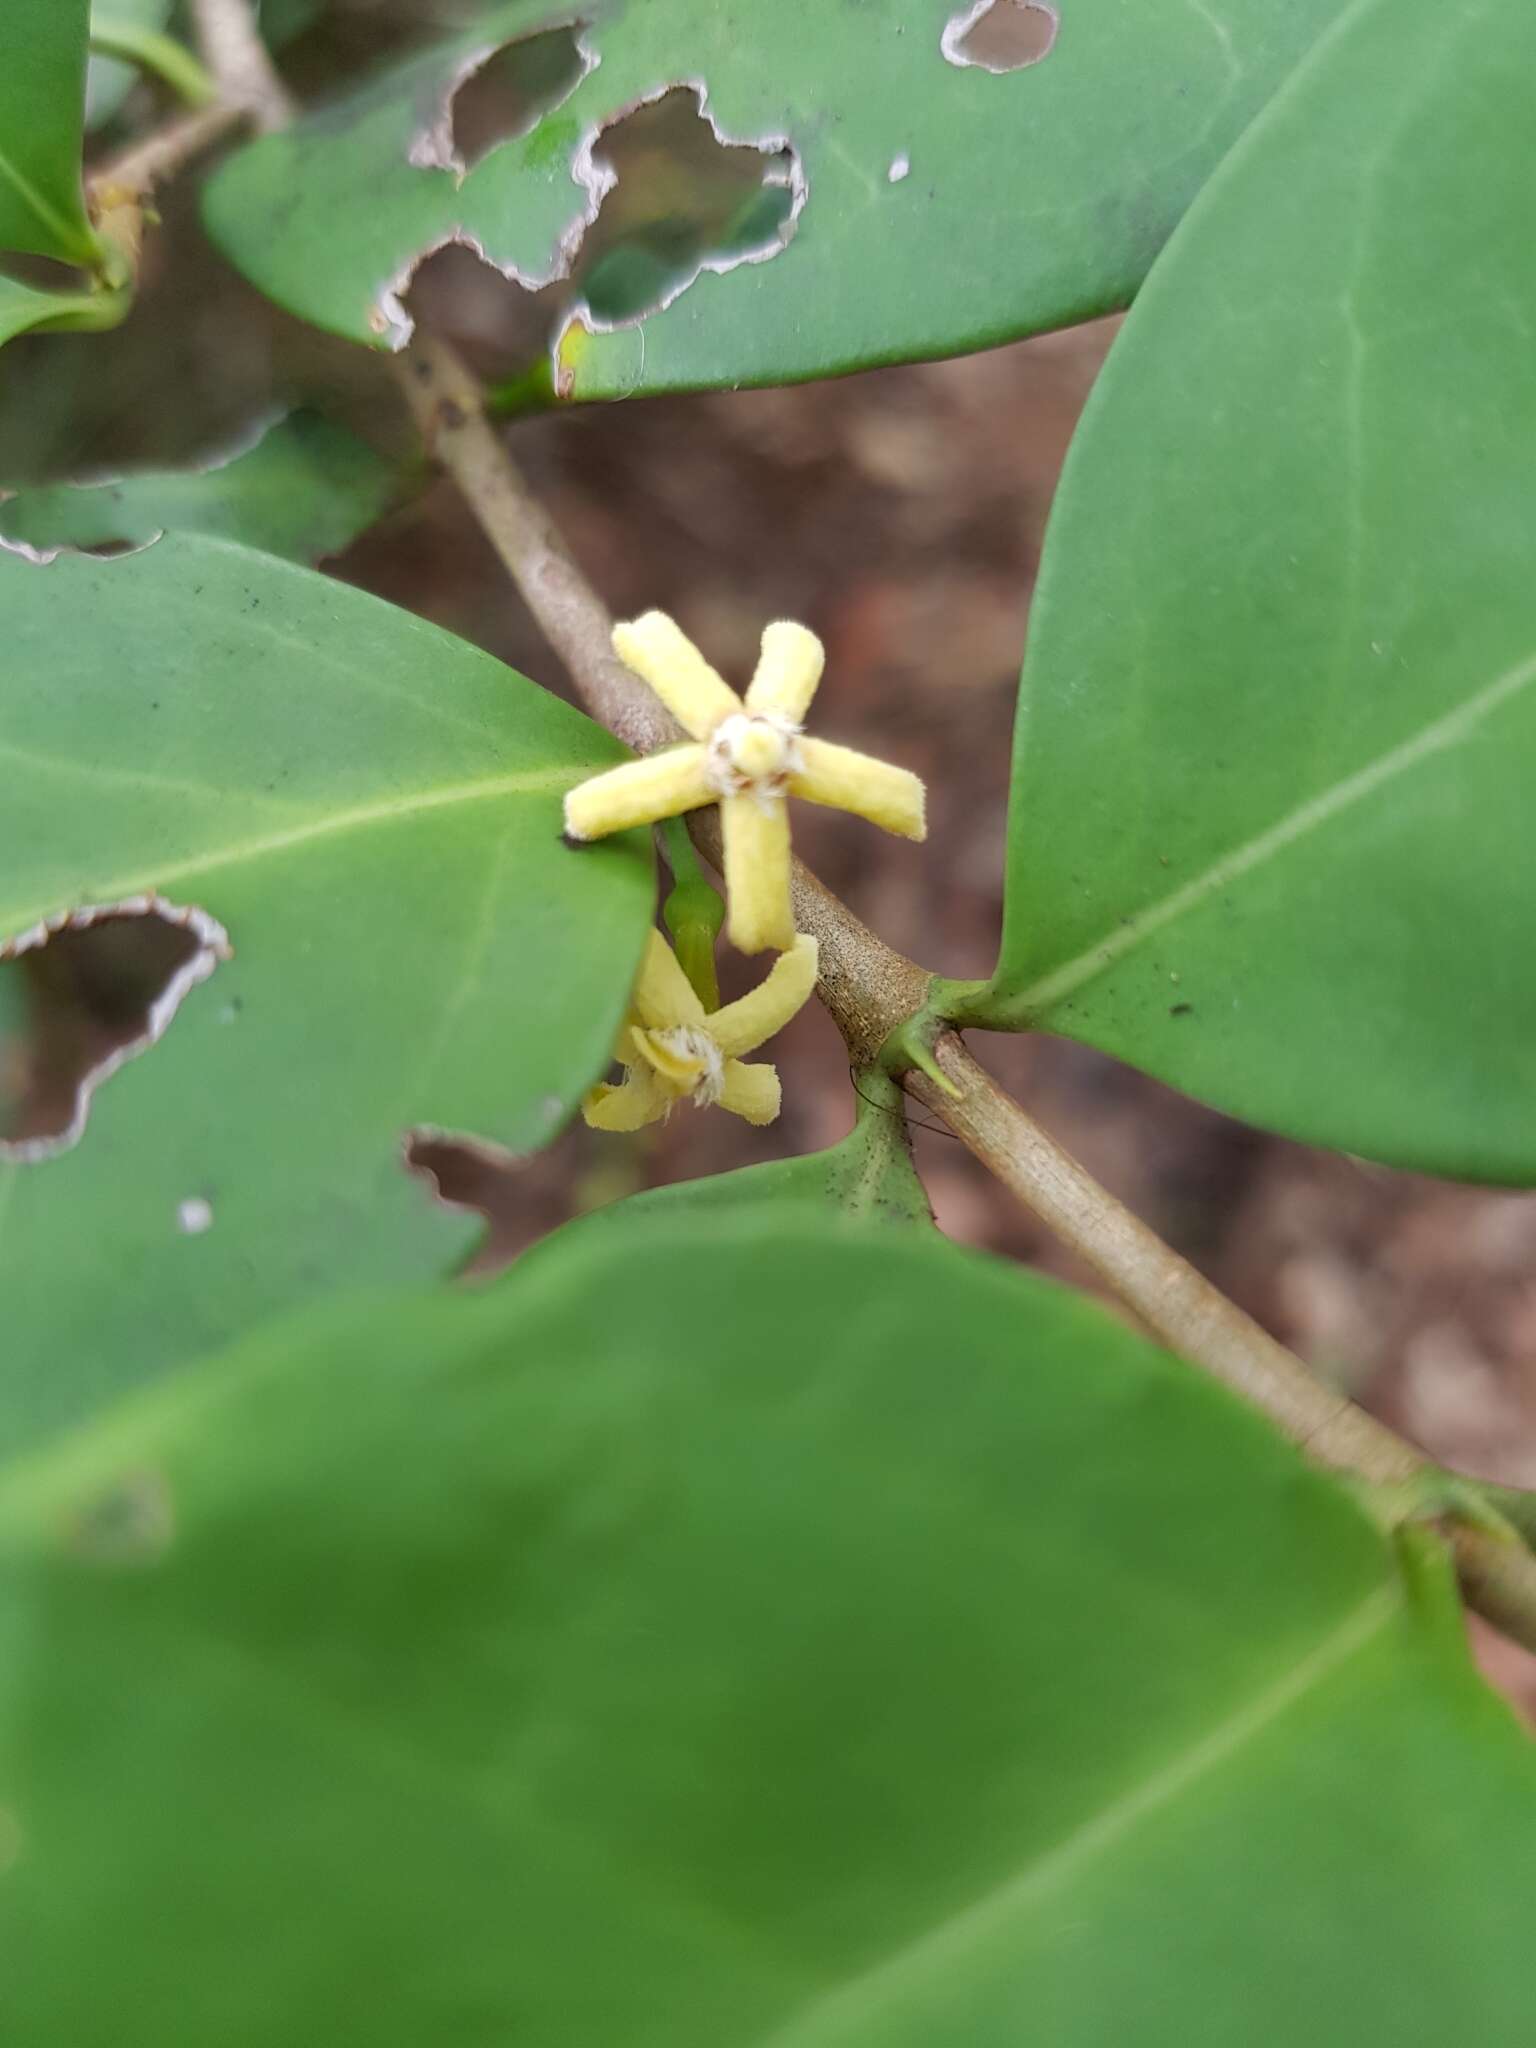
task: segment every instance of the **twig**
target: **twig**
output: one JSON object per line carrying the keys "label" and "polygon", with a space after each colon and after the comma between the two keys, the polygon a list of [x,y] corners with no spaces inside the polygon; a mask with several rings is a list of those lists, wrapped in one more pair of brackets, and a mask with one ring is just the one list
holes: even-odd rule
{"label": "twig", "polygon": [[1536,1545],[1536,1493],[1483,1480],[1467,1479],[1461,1482],[1507,1523],[1518,1531],[1528,1544]]}
{"label": "twig", "polygon": [[1536,1556],[1518,1540],[1508,1540],[1468,1522],[1454,1519],[1440,1525],[1454,1559],[1463,1596],[1469,1607],[1525,1649],[1536,1651]]}
{"label": "twig", "polygon": [[255,126],[263,133],[283,128],[292,118],[295,104],[274,68],[258,30],[249,0],[191,0],[191,12],[203,60],[216,82],[221,98],[248,110]]}
{"label": "twig", "polygon": [[1291,1353],[1178,1255],[1089,1175],[981,1068],[954,1033],[945,1033],[935,1043],[937,1064],[955,1092],[950,1092],[918,1070],[906,1075],[907,1091],[947,1122],[990,1170],[1100,1274],[1154,1335],[1256,1405],[1317,1460],[1387,1486],[1409,1481],[1429,1469],[1424,1458],[1396,1434],[1321,1382]]}
{"label": "twig", "polygon": [[176,118],[134,142],[94,170],[90,179],[91,192],[98,197],[115,192],[144,196],[246,120],[250,111],[243,105],[219,100]]}
{"label": "twig", "polygon": [[449,343],[420,331],[394,361],[394,367],[426,447],[452,475],[544,633],[574,680],[591,714],[637,752],[645,753],[684,737],[655,696],[614,654],[611,645],[612,619],[486,417],[480,383]]}
{"label": "twig", "polygon": [[[941,1118],[1008,1187],[1080,1253],[1157,1336],[1264,1412],[1315,1460],[1408,1498],[1418,1486],[1432,1491],[1437,1469],[1405,1440],[1331,1389],[1103,1189],[985,1074],[953,1033],[943,1033],[934,1047],[935,1065],[949,1085],[916,1068],[902,1076],[908,1091]],[[678,731],[649,691],[611,652],[611,618],[486,418],[482,388],[450,344],[420,331],[396,360],[397,374],[426,444],[449,470],[592,714],[639,752],[673,742]],[[894,1032],[923,1007],[931,977],[871,932],[798,861],[793,879],[796,924],[819,939],[822,999],[840,1027],[856,1065],[869,1066]],[[1536,1649],[1536,1557],[1513,1537],[1457,1517],[1449,1508],[1439,1519],[1470,1605],[1520,1642]],[[706,810],[690,818],[694,841],[719,865],[718,818]]]}

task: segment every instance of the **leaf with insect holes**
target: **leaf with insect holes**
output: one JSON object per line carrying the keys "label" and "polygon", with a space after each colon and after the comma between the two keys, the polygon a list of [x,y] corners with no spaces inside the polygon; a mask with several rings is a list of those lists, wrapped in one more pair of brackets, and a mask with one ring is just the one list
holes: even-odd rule
{"label": "leaf with insect holes", "polygon": [[339,552],[381,517],[400,486],[400,469],[343,427],[316,414],[299,412],[260,425],[256,434],[193,469],[133,472],[113,478],[33,486],[0,499],[0,546],[9,543],[35,555],[150,541],[164,530],[221,537],[305,563]]}
{"label": "leaf with insect holes", "polygon": [[0,1473],[0,1768],[9,2023],[26,2048],[102,2048],[125,2037],[161,2048],[261,2048],[346,2035],[376,2048],[935,2048],[1228,2048],[1355,2048],[1363,2034],[1407,2048],[1524,2040],[1530,2019],[1530,1894],[1536,1879],[1536,1752],[1470,1668],[1453,1590],[1426,1534],[1411,1577],[1364,1508],[1226,1393],[1059,1288],[925,1234],[738,1215],[575,1236],[490,1288],[385,1297],[263,1332]]}
{"label": "leaf with insect holes", "polygon": [[[644,6],[597,0],[577,13],[518,0],[485,10],[473,26],[238,154],[208,186],[204,212],[215,241],[265,293],[305,318],[362,343],[399,346],[409,323],[399,297],[425,254],[456,237],[529,286],[569,276],[572,323],[522,397],[602,398],[643,391],[782,382],[903,359],[958,353],[1123,306],[1220,155],[1344,5],[1344,0],[1141,0],[1135,7],[952,0],[775,0],[645,0]],[[1018,18],[1027,64],[990,69],[988,11]],[[686,118],[663,137],[653,109],[675,94]],[[727,162],[702,125],[756,157],[740,185],[740,148]],[[483,133],[482,80],[500,88],[499,120]]]}
{"label": "leaf with insect holes", "polygon": [[1536,66],[1536,12],[1517,0],[1386,0],[1357,7],[1245,138],[1181,230],[1116,343],[1069,460],[1048,537],[1021,690],[1002,957],[991,989],[966,1007],[973,1021],[1058,1031],[1117,1054],[1235,1114],[1302,1139],[1433,1172],[1517,1183],[1536,1181],[1536,830],[1529,768],[1536,746],[1536,512],[1529,451],[1536,440],[1536,284],[1526,226],[1536,212],[1536,133],[1525,101]]}
{"label": "leaf with insect holes", "polygon": [[85,212],[81,175],[83,104],[87,50],[88,0],[6,0],[4,59],[0,64],[0,251],[19,251],[89,268],[96,262],[99,247]]}
{"label": "leaf with insect holes", "polygon": [[[546,1142],[605,1068],[653,901],[649,849],[643,840],[573,853],[559,839],[563,790],[621,750],[592,723],[486,655],[361,593],[228,543],[173,537],[119,561],[64,556],[46,569],[0,554],[8,680],[0,728],[0,973],[13,982],[0,1065],[0,1247],[4,1326],[0,1443],[26,1442],[284,1306],[391,1274],[440,1272],[470,1241],[470,1223],[437,1207],[401,1164],[402,1139],[418,1125],[471,1132],[518,1152]],[[130,945],[136,918],[155,963]]]}

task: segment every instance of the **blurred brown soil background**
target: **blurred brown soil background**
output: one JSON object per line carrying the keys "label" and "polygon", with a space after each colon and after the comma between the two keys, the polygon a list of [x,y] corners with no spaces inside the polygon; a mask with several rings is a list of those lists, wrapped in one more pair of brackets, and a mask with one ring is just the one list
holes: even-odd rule
{"label": "blurred brown soil background", "polygon": [[[816,718],[819,732],[915,768],[929,783],[931,839],[918,850],[841,815],[797,807],[797,848],[886,940],[937,971],[971,977],[990,971],[999,931],[1011,722],[1031,594],[1054,485],[1077,417],[1114,332],[1103,324],[965,359],[780,390],[641,401],[532,418],[513,429],[517,452],[593,581],[620,616],[656,605],[673,613],[730,678],[746,679],[764,622],[785,615],[811,624],[830,651]],[[1094,1175],[1303,1356],[1445,1461],[1506,1482],[1536,1485],[1536,1197],[1451,1185],[1304,1148],[1242,1127],[1104,1058],[1057,1040],[975,1035],[972,1048]],[[24,341],[7,350],[0,390],[0,482],[198,456],[229,440],[275,393],[319,403],[386,447],[408,444],[392,384],[382,365],[272,313],[210,254],[185,193],[168,196],[141,306],[117,334]],[[632,1140],[572,1130],[547,1153],[503,1174],[464,1172],[452,1191],[487,1206],[495,1262],[576,1212],[639,1188],[825,1146],[850,1128],[854,1099],[838,1034],[814,1004],[775,1044],[786,1109],[769,1131],[690,1109]],[[436,481],[328,567],[335,573],[468,638],[555,690],[564,690],[559,668],[452,487]],[[915,1150],[941,1228],[951,1236],[1088,1286],[1086,1274],[954,1141],[919,1129]],[[435,313],[472,334],[485,313],[474,265],[435,281]],[[1482,1633],[1479,1650],[1498,1681],[1536,1715],[1536,1661]]]}

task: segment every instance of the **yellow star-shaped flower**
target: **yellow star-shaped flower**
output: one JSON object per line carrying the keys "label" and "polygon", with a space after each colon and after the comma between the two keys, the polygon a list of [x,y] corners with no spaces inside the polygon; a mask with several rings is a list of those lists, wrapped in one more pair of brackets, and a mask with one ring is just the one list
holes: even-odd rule
{"label": "yellow star-shaped flower", "polygon": [[856,813],[892,832],[918,841],[925,837],[924,786],[916,775],[848,748],[803,736],[802,721],[823,673],[824,653],[818,638],[800,625],[778,621],[764,630],[760,662],[743,701],[707,663],[673,620],[658,611],[614,628],[613,647],[622,660],[643,678],[693,740],[590,778],[564,800],[568,836],[587,841],[719,801],[730,939],[742,952],[790,948],[795,939],[790,893],[790,845],[786,794]]}
{"label": "yellow star-shaped flower", "polygon": [[759,1126],[775,1120],[782,1096],[776,1069],[767,1063],[745,1063],[739,1055],[763,1044],[803,1006],[816,983],[817,947],[815,939],[799,934],[756,989],[713,1012],[707,1012],[660,933],[652,930],[615,1055],[627,1070],[622,1085],[602,1084],[591,1090],[581,1105],[586,1123],[601,1130],[629,1132],[666,1116],[676,1102],[687,1098],[702,1106],[717,1104]]}

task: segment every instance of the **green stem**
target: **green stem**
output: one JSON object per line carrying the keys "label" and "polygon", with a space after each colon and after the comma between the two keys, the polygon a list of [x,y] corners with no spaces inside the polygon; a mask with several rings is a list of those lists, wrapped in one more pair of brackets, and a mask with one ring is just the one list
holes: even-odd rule
{"label": "green stem", "polygon": [[1529,1543],[1536,1547],[1536,1493],[1524,1489],[1503,1486],[1458,1475],[1458,1484],[1465,1492],[1476,1496],[1505,1523],[1518,1532]]}
{"label": "green stem", "polygon": [[659,828],[675,884],[663,903],[663,921],[673,940],[679,963],[707,1012],[720,1008],[715,956],[716,942],[724,920],[724,905],[707,878],[695,852],[684,820],[679,817],[665,820]]}
{"label": "green stem", "polygon": [[978,1024],[986,1024],[986,1018],[977,1014],[977,1001],[985,995],[990,985],[987,981],[961,980],[935,976],[931,984],[923,1016],[935,1025],[943,1024],[959,1030]]}
{"label": "green stem", "polygon": [[189,107],[205,106],[217,96],[213,79],[190,51],[172,37],[127,21],[93,17],[90,32],[90,46],[103,54],[120,58],[158,77]]}

